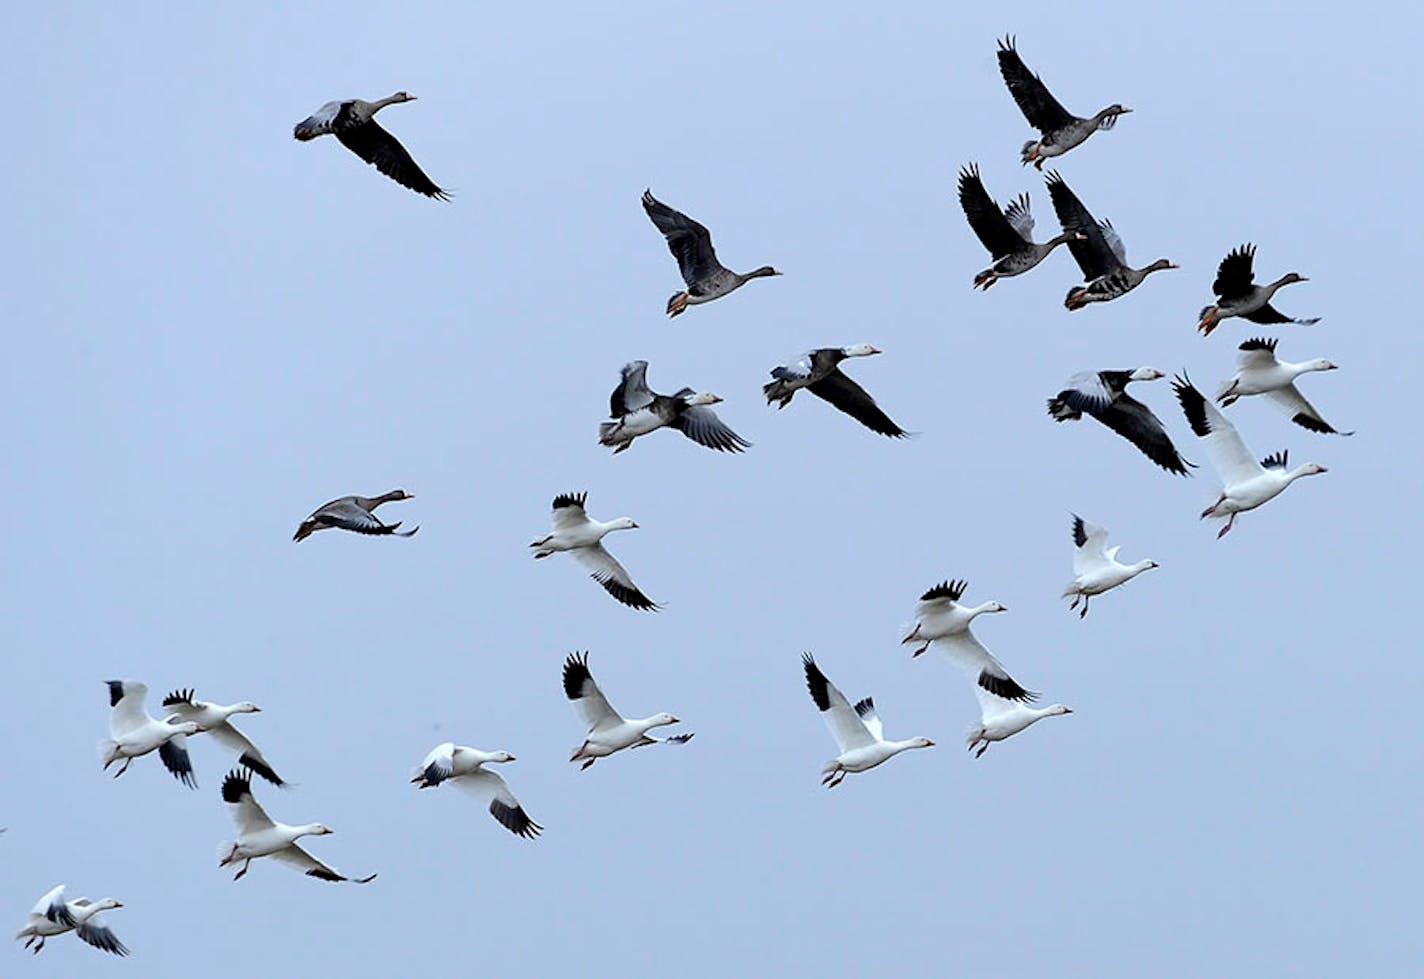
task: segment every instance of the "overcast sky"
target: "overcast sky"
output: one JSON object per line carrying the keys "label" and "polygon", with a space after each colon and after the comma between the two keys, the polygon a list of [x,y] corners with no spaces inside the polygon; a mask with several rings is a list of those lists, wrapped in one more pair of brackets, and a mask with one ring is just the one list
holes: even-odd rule
{"label": "overcast sky", "polygon": [[[148,4],[25,5],[10,10],[0,74],[7,96],[5,307],[9,528],[0,569],[10,681],[0,716],[0,896],[13,929],[51,885],[126,903],[108,921],[134,954],[122,962],[64,937],[31,962],[15,945],[4,974],[477,975],[1180,976],[1404,974],[1418,967],[1420,661],[1412,641],[1419,492],[1412,370],[1421,353],[1414,297],[1419,226],[1414,28],[1351,6],[943,5],[450,5],[442,9],[337,3],[297,13]],[[1205,341],[1192,328],[1221,256],[1249,239],[1261,278],[1303,272],[1278,305],[1320,325],[1274,329],[1283,359],[1331,358],[1343,367],[1302,387],[1350,440],[1306,433],[1258,398],[1230,410],[1251,449],[1329,465],[1217,539],[1197,517],[1219,484],[1163,381],[1134,388],[1200,468],[1190,480],[1167,476],[1098,424],[1054,425],[1043,403],[1076,370],[1151,365],[1213,387],[1234,370],[1234,346],[1263,330],[1232,319]],[[1090,211],[1113,220],[1137,266],[1163,255],[1181,263],[1121,300],[1069,314],[1061,300],[1080,275],[1066,252],[980,296],[969,281],[988,262],[954,202],[955,171],[974,160],[997,200],[1030,191],[1042,239],[1056,230],[1041,176],[1017,163],[1028,129],[998,77],[994,39],[1008,32],[1065,105],[1084,115],[1117,100],[1137,110],[1057,164]],[[326,885],[264,859],[239,883],[215,863],[233,828],[217,791],[231,759],[205,739],[191,742],[200,791],[183,789],[149,756],[113,782],[94,752],[109,723],[104,681],[119,676],[202,696],[263,706],[240,722],[294,789],[254,788],[275,819],[332,825],[311,852],[372,885]],[[961,740],[978,712],[969,684],[942,658],[912,659],[896,640],[922,590],[947,577],[969,578],[967,599],[1008,605],[976,630],[1022,683],[1074,708],[970,760]],[[659,432],[614,459],[595,440],[620,365],[646,358],[654,390],[712,389],[723,419],[756,446],[732,457]],[[697,736],[689,746],[620,755],[581,773],[565,761],[584,733],[559,686],[560,661],[576,648],[625,714],[676,713]],[[454,202],[426,201],[382,177],[329,138],[299,145],[290,128],[330,98],[377,98],[403,88],[419,97],[380,116]],[[760,398],[767,370],[810,347],[859,342],[885,351],[847,368],[916,439],[884,440],[804,394],[779,413]],[[825,792],[818,770],[836,752],[800,677],[804,649],[851,698],[874,694],[889,736],[939,741]],[[570,558],[528,559],[555,493],[578,490],[595,517],[638,520],[608,544],[664,612],[643,615],[613,603]],[[644,188],[708,225],[726,265],[786,272],[667,322],[677,268],[637,202]],[[502,772],[546,835],[516,840],[463,793],[411,788],[409,770],[444,739],[518,755]],[[1070,574],[1070,511],[1109,527],[1125,558],[1162,564],[1076,619],[1057,596]],[[424,529],[411,540],[290,535],[326,499],[399,487],[417,495],[381,513]]]}

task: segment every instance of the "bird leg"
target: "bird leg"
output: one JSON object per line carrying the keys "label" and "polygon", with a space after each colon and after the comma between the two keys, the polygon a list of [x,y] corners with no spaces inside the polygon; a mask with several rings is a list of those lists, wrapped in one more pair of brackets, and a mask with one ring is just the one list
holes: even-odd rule
{"label": "bird leg", "polygon": [[912,652],[912,658],[920,656],[927,651],[929,647],[929,643],[927,643]]}
{"label": "bird leg", "polygon": [[45,937],[39,937],[38,942],[34,947],[32,953],[37,955],[41,951],[45,944]]}
{"label": "bird leg", "polygon": [[1203,332],[1204,336],[1210,334],[1217,324],[1217,314],[1219,311],[1219,306],[1211,306],[1203,316],[1198,325],[1198,330]]}
{"label": "bird leg", "polygon": [[234,877],[234,881],[241,879],[248,871],[251,862],[251,858],[248,858],[244,863],[242,868],[238,871]]}
{"label": "bird leg", "polygon": [[122,766],[116,771],[113,777],[117,778],[123,774],[127,769],[132,759],[130,758],[124,758]]}
{"label": "bird leg", "polygon": [[683,312],[688,304],[690,296],[688,292],[683,292],[676,295],[669,300],[667,307],[667,314],[671,317],[675,317]]}
{"label": "bird leg", "polygon": [[580,771],[586,770],[593,765],[596,760],[597,759],[591,758],[584,762],[580,769]]}
{"label": "bird leg", "polygon": [[975,755],[976,759],[981,757],[987,750],[991,742],[986,738],[981,745]]}
{"label": "bird leg", "polygon": [[1075,593],[1071,604],[1070,605],[1070,611],[1076,610],[1083,597],[1081,593]]}
{"label": "bird leg", "polygon": [[1087,595],[1083,595],[1083,604],[1081,612],[1079,614],[1080,620],[1087,616],[1089,605],[1089,599]]}
{"label": "bird leg", "polygon": [[1234,524],[1234,519],[1237,514],[1233,512],[1222,529],[1217,535],[1217,539],[1224,537],[1232,528]]}
{"label": "bird leg", "polygon": [[1036,148],[1035,153],[1035,157],[1034,164],[1037,170],[1042,171],[1044,163],[1044,158],[1038,156],[1038,151]]}

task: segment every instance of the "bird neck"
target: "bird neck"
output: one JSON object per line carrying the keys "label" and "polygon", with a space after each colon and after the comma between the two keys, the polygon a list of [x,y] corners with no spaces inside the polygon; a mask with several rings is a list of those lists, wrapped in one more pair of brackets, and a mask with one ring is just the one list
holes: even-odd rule
{"label": "bird neck", "polygon": [[369,114],[373,115],[385,107],[396,103],[406,101],[403,97],[403,93],[396,93],[381,99],[370,104]]}

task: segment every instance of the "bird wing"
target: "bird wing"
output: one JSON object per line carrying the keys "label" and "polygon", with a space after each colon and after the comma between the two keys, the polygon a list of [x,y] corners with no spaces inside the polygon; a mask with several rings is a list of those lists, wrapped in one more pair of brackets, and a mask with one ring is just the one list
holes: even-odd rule
{"label": "bird wing", "polygon": [[502,776],[482,768],[470,774],[453,779],[455,786],[473,795],[481,801],[487,803],[491,814],[497,822],[516,835],[528,839],[536,838],[544,828],[528,816]]}
{"label": "bird wing", "polygon": [[1270,391],[1266,394],[1273,402],[1285,408],[1294,423],[1308,430],[1322,434],[1340,434],[1332,426],[1328,424],[1314,407],[1299,391],[1293,383],[1283,388]]}
{"label": "bird wing", "polygon": [[190,756],[186,748],[186,735],[177,734],[160,744],[158,751],[160,759],[167,770],[181,782],[191,788],[197,789]]}
{"label": "bird wing", "polygon": [[309,140],[334,131],[334,122],[342,106],[342,101],[329,101],[323,105],[313,114],[294,126],[294,137],[299,140]]}
{"label": "bird wing", "polygon": [[368,511],[349,498],[344,498],[327,504],[315,511],[309,519],[319,519],[338,528],[365,534],[380,534],[388,528],[374,513]]}
{"label": "bird wing", "polygon": [[877,741],[883,739],[883,724],[876,711],[872,697],[866,697],[854,704],[854,710],[868,731]]}
{"label": "bird wing", "polygon": [[120,740],[129,733],[145,726],[151,719],[146,712],[144,704],[148,689],[145,684],[133,681],[108,681],[111,705],[110,729],[112,738]]}
{"label": "bird wing", "polygon": [[1204,440],[1209,454],[1223,482],[1229,485],[1242,483],[1260,474],[1262,469],[1240,436],[1235,427],[1213,403],[1205,398],[1185,377],[1174,378],[1173,387],[1193,432]]}
{"label": "bird wing", "polygon": [[1014,100],[1029,123],[1046,135],[1069,124],[1077,118],[1064,108],[1048,90],[1037,74],[1030,71],[1019,56],[1012,36],[1000,41],[997,56],[1002,76]]}
{"label": "bird wing", "polygon": [[1104,240],[1119,263],[1123,265],[1127,265],[1127,254],[1125,245],[1108,218],[1097,223]]}
{"label": "bird wing", "polygon": [[876,739],[861,718],[841,692],[825,677],[810,654],[806,652],[803,656],[803,664],[808,688],[812,698],[843,753],[875,744]]}
{"label": "bird wing", "polygon": [[225,778],[221,788],[221,795],[224,801],[229,804],[231,814],[241,835],[248,836],[273,828],[274,823],[251,793],[250,778],[238,770],[233,770]]}
{"label": "bird wing", "polygon": [[807,390],[859,421],[874,432],[896,438],[904,437],[907,433],[890,419],[877,405],[873,398],[857,383],[837,368],[820,380],[808,385]]}
{"label": "bird wing", "polygon": [[1085,238],[1069,240],[1068,246],[1086,279],[1091,281],[1121,267],[1122,263],[1105,236],[1103,229],[1055,170],[1047,174],[1046,181],[1055,212],[1064,231],[1080,233]]}
{"label": "bird wing", "polygon": [[566,695],[573,703],[588,726],[590,733],[617,727],[624,723],[624,719],[610,704],[587,668],[587,654],[569,654],[563,669],[563,684]]}
{"label": "bird wing", "polygon": [[952,662],[973,678],[976,686],[1004,698],[1017,701],[1032,701],[1036,695],[1024,688],[1011,677],[1003,666],[982,644],[968,628],[935,641],[934,646]]}
{"label": "bird wing", "polygon": [[685,409],[677,415],[671,424],[689,438],[704,446],[718,451],[741,452],[752,444],[743,439],[721,421],[719,417],[708,405],[696,405]]}
{"label": "bird wing", "polygon": [[967,580],[947,580],[930,588],[920,596],[917,606],[917,615],[921,615],[928,611],[945,611],[960,600],[967,587]]}
{"label": "bird wing", "polygon": [[94,947],[124,957],[129,951],[107,926],[101,921],[102,911],[92,915],[77,927],[76,934],[80,939]]}
{"label": "bird wing", "polygon": [[591,546],[575,548],[570,552],[578,561],[591,570],[591,576],[614,598],[621,603],[638,610],[656,611],[659,607],[637,587],[624,567],[599,543]]}
{"label": "bird wing", "polygon": [[[1026,237],[1032,226],[1032,218],[1028,216],[1028,228],[1024,230],[1016,227],[1011,219],[993,200],[984,188],[976,164],[962,169],[959,175],[958,191],[959,201],[971,228],[993,258],[998,259],[1023,249],[1027,244]],[[1022,213],[1026,216],[1028,212],[1026,203]],[[1010,204],[1011,212],[1017,203]]]}
{"label": "bird wing", "polygon": [[1245,341],[1239,346],[1238,363],[1241,368],[1256,370],[1267,369],[1278,363],[1275,353],[1278,341],[1276,339],[1252,338]]}
{"label": "bird wing", "polygon": [[716,256],[708,229],[681,212],[667,206],[652,196],[650,191],[646,191],[641,200],[645,211],[659,231],[665,236],[669,249],[677,261],[683,279],[689,287],[724,270]]}
{"label": "bird wing", "polygon": [[1072,531],[1075,548],[1073,559],[1074,575],[1080,576],[1087,572],[1101,568],[1109,562],[1104,549],[1109,534],[1105,528],[1085,521],[1075,514],[1072,527]]}
{"label": "bird wing", "polygon": [[411,781],[422,783],[421,788],[436,786],[453,775],[455,745],[451,742],[444,742],[431,750],[422,762],[417,774]]}
{"label": "bird wing", "polygon": [[1242,314],[1242,318],[1260,325],[1272,325],[1301,322],[1278,311],[1268,302],[1252,312]]}
{"label": "bird wing", "polygon": [[1074,375],[1067,380],[1065,388],[1059,392],[1053,401],[1060,401],[1075,413],[1087,413],[1095,416],[1110,405],[1117,392],[1110,389],[1103,376],[1105,372],[1095,371],[1085,371]]}
{"label": "bird wing", "polygon": [[229,721],[209,729],[207,733],[225,748],[238,756],[238,763],[275,785],[281,786],[286,783],[275,772],[255,744]]}
{"label": "bird wing", "polygon": [[307,875],[331,882],[341,882],[352,881],[358,883],[366,883],[375,878],[375,874],[362,878],[350,878],[337,872],[332,868],[318,860],[298,844],[294,843],[269,854],[274,858],[300,870]]}
{"label": "bird wing", "polygon": [[1026,245],[1031,243],[1031,234],[1035,226],[1035,221],[1031,212],[1030,198],[1027,193],[1022,193],[1017,197],[1012,199],[1004,209],[1004,217],[1013,228],[1024,240]]}
{"label": "bird wing", "polygon": [[1255,246],[1248,243],[1232,250],[1219,264],[1217,276],[1213,283],[1213,291],[1222,301],[1245,297],[1253,289],[1253,262]]}
{"label": "bird wing", "polygon": [[367,163],[375,166],[378,171],[411,190],[435,199],[449,200],[448,193],[433,182],[421,169],[397,139],[373,120],[357,126],[337,129],[335,134],[340,142]]}
{"label": "bird wing", "polygon": [[64,897],[66,886],[62,884],[55,887],[40,898],[29,912],[33,916],[47,919],[53,922],[72,927],[75,923]]}
{"label": "bird wing", "polygon": [[639,360],[628,363],[622,368],[620,384],[614,389],[610,399],[610,417],[619,418],[630,413],[647,407],[653,403],[654,396],[647,384],[645,378],[648,361]]}
{"label": "bird wing", "polygon": [[588,519],[585,511],[586,493],[562,494],[554,498],[552,505],[552,518],[554,530],[563,531],[575,526],[580,526],[587,523]]}
{"label": "bird wing", "polygon": [[1095,417],[1106,426],[1131,442],[1152,461],[1169,472],[1180,475],[1187,475],[1187,464],[1180,456],[1161,422],[1149,408],[1129,395],[1122,394],[1104,409],[1095,413]]}

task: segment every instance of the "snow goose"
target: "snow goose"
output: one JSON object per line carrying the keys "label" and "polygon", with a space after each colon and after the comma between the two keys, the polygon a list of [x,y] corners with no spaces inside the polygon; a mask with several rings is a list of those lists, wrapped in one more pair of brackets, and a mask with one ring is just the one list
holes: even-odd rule
{"label": "snow goose", "polygon": [[1232,423],[1184,377],[1174,378],[1173,386],[1193,432],[1204,440],[1208,451],[1223,483],[1223,489],[1218,499],[1201,513],[1201,518],[1215,517],[1228,519],[1217,536],[1222,537],[1231,529],[1238,514],[1258,507],[1277,496],[1298,478],[1327,472],[1326,467],[1311,462],[1289,470],[1287,452],[1282,451],[1257,462]]}
{"label": "snow goose", "polygon": [[647,189],[641,200],[645,211],[656,227],[665,237],[669,248],[677,262],[687,289],[672,296],[668,301],[666,311],[671,318],[685,311],[687,306],[709,302],[733,292],[752,279],[782,274],[770,266],[763,266],[749,273],[738,273],[725,268],[717,259],[708,229],[686,215],[658,201]]}
{"label": "snow goose", "polygon": [[443,201],[449,199],[449,194],[430,180],[396,138],[374,121],[374,115],[387,106],[415,100],[415,96],[402,91],[374,102],[352,99],[327,102],[311,116],[294,126],[294,137],[300,141],[308,141],[326,134],[334,134],[341,143],[365,162],[376,167],[378,171],[417,193]]}
{"label": "snow goose", "polygon": [[108,897],[94,903],[83,897],[68,902],[65,898],[65,885],[61,884],[40,898],[29,914],[25,926],[16,934],[16,939],[25,939],[24,948],[30,948],[37,955],[45,945],[46,939],[73,930],[81,940],[94,947],[124,957],[130,952],[98,916],[104,911],[122,907],[122,902]]}
{"label": "snow goose", "polygon": [[1274,402],[1287,410],[1293,422],[1311,431],[1324,434],[1352,435],[1353,432],[1339,432],[1326,422],[1319,413],[1300,393],[1294,383],[1295,379],[1308,372],[1337,370],[1337,365],[1322,358],[1296,363],[1279,361],[1275,355],[1277,339],[1252,338],[1242,343],[1239,348],[1239,370],[1231,380],[1222,386],[1216,398],[1222,407],[1227,407],[1241,397],[1265,394]]}
{"label": "snow goose", "polygon": [[879,765],[905,750],[933,746],[934,742],[928,738],[918,737],[902,741],[891,741],[883,738],[883,725],[876,712],[872,698],[866,697],[852,706],[847,699],[824,675],[810,653],[804,653],[802,658],[808,691],[840,748],[839,756],[824,765],[822,784],[829,788],[837,787],[847,774],[866,771]]}
{"label": "snow goose", "polygon": [[1035,223],[1031,213],[1028,194],[1022,194],[1001,210],[982,185],[977,165],[972,164],[962,169],[959,175],[958,194],[961,206],[972,229],[994,260],[992,266],[974,276],[973,287],[987,291],[998,279],[1019,275],[1032,269],[1061,244],[1084,237],[1077,231],[1066,231],[1041,245],[1033,243],[1030,236]]}
{"label": "snow goose", "polygon": [[1154,463],[1174,474],[1187,475],[1187,466],[1193,465],[1182,460],[1161,422],[1149,408],[1126,393],[1126,387],[1130,382],[1156,380],[1165,375],[1153,367],[1141,367],[1134,370],[1108,370],[1080,373],[1069,379],[1065,388],[1047,402],[1049,414],[1058,422],[1079,420],[1085,412],[1132,443]]}
{"label": "snow goose", "polygon": [[190,788],[196,788],[191,761],[184,742],[185,736],[199,733],[199,725],[173,715],[160,722],[147,713],[144,703],[148,687],[140,682],[111,680],[106,682],[109,689],[111,711],[110,724],[111,738],[100,742],[100,753],[106,770],[116,762],[122,762],[113,777],[123,775],[133,759],[158,749],[161,761],[172,775]]}
{"label": "snow goose", "polygon": [[873,398],[856,382],[840,371],[839,364],[846,359],[880,354],[880,350],[868,344],[857,344],[844,347],[818,348],[807,353],[795,364],[779,366],[770,372],[774,380],[762,387],[769,405],[775,403],[779,409],[789,404],[796,391],[803,388],[855,419],[874,432],[896,438],[905,437],[907,433],[892,421],[878,406]]}
{"label": "snow goose", "polygon": [[1000,697],[977,685],[975,691],[981,706],[981,721],[970,728],[966,738],[968,749],[972,751],[978,747],[975,757],[981,757],[992,742],[1002,741],[1018,733],[1045,717],[1068,714],[1073,712],[1071,708],[1062,704],[1054,704],[1041,708],[1035,708]]}
{"label": "snow goose", "polygon": [[580,770],[587,770],[597,759],[609,756],[626,748],[663,743],[684,744],[693,737],[693,733],[685,733],[658,740],[647,733],[653,728],[680,723],[679,718],[667,713],[659,713],[643,719],[625,719],[612,707],[591,675],[587,665],[588,654],[570,654],[564,662],[562,678],[565,693],[589,728],[585,741],[572,754],[569,762],[584,761]]}
{"label": "snow goose", "polygon": [[1073,518],[1072,533],[1075,547],[1073,557],[1074,580],[1063,589],[1062,598],[1073,597],[1069,611],[1076,609],[1081,601],[1080,619],[1087,615],[1090,596],[1101,594],[1125,583],[1144,571],[1160,567],[1155,561],[1144,559],[1130,565],[1123,564],[1115,558],[1121,547],[1105,548],[1109,532],[1103,527],[1086,522],[1075,514]]}
{"label": "snow goose", "polygon": [[448,780],[488,804],[489,811],[496,821],[517,836],[532,840],[542,832],[543,827],[531,820],[503,778],[499,774],[482,767],[486,764],[511,762],[516,759],[507,751],[485,752],[474,748],[445,742],[432,749],[411,781],[423,789],[437,786]]}
{"label": "snow goose", "polygon": [[615,420],[599,425],[599,444],[614,447],[614,455],[629,448],[635,438],[668,426],[675,428],[697,443],[718,451],[740,452],[751,445],[726,426],[709,406],[722,401],[719,396],[709,393],[698,393],[686,387],[671,396],[653,393],[646,383],[647,362],[641,360],[628,363],[622,369],[620,382],[610,397],[610,417]]}
{"label": "snow goose", "polygon": [[382,504],[414,498],[414,494],[408,493],[402,489],[395,489],[377,497],[347,496],[329,502],[320,507],[302,522],[292,539],[298,543],[320,530],[337,528],[367,535],[392,535],[400,537],[411,537],[419,530],[418,526],[408,531],[398,531],[401,522],[386,525],[372,512]]}
{"label": "snow goose", "polygon": [[1017,701],[1033,700],[1035,695],[1018,684],[998,661],[973,634],[970,627],[973,620],[981,614],[1007,611],[1006,607],[994,600],[975,606],[960,605],[959,601],[968,585],[964,580],[942,582],[923,593],[916,607],[916,622],[910,633],[902,640],[902,644],[919,643],[911,657],[918,657],[936,643],[947,658],[971,674],[979,686],[1002,697]]}
{"label": "snow goose", "polygon": [[1021,159],[1022,164],[1032,163],[1041,170],[1045,158],[1060,156],[1084,142],[1096,131],[1112,129],[1120,115],[1133,111],[1116,103],[1085,119],[1070,114],[1048,90],[1037,74],[1030,71],[1016,51],[1014,39],[1010,36],[1000,41],[997,56],[1002,76],[1014,100],[1029,123],[1042,133],[1040,140],[1028,140],[1022,148]]}
{"label": "snow goose", "polygon": [[1301,319],[1287,317],[1269,304],[1279,287],[1309,280],[1293,271],[1266,285],[1255,285],[1253,267],[1255,245],[1248,243],[1234,249],[1221,261],[1212,288],[1218,299],[1217,303],[1203,308],[1199,316],[1198,330],[1207,336],[1227,317],[1240,317],[1260,325],[1287,324],[1312,325],[1319,322],[1319,317]]}
{"label": "snow goose", "polygon": [[648,598],[633,582],[627,571],[601,544],[602,538],[613,531],[639,528],[631,518],[622,517],[606,522],[590,519],[585,512],[586,493],[560,494],[553,501],[553,532],[531,543],[534,558],[541,559],[558,552],[571,552],[576,560],[591,569],[591,575],[616,601],[638,610],[657,611],[660,607]]}
{"label": "snow goose", "polygon": [[279,787],[286,784],[275,772],[253,743],[231,723],[232,716],[241,713],[255,713],[261,710],[256,704],[246,701],[225,706],[195,699],[195,689],[189,688],[170,692],[162,702],[162,706],[169,709],[179,720],[195,722],[199,727],[199,733],[207,733],[227,749],[238,755],[238,764],[247,768]]}
{"label": "snow goose", "polygon": [[376,874],[354,879],[343,876],[315,858],[295,842],[303,836],[331,834],[333,830],[320,823],[289,825],[272,820],[251,794],[250,774],[234,769],[225,777],[221,791],[222,799],[227,803],[239,831],[237,841],[223,844],[220,867],[242,863],[233,880],[240,879],[246,874],[253,859],[270,856],[318,879],[334,882],[351,881],[364,884],[375,878]]}
{"label": "snow goose", "polygon": [[1090,303],[1108,301],[1119,297],[1136,288],[1152,272],[1180,267],[1166,258],[1160,259],[1141,269],[1135,269],[1127,265],[1125,246],[1110,221],[1096,221],[1079,199],[1055,171],[1046,175],[1049,192],[1059,220],[1065,231],[1075,231],[1081,233],[1081,238],[1069,241],[1069,248],[1084,274],[1086,285],[1070,288],[1064,304],[1070,310],[1079,309]]}

